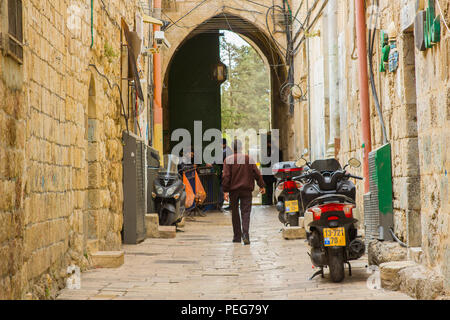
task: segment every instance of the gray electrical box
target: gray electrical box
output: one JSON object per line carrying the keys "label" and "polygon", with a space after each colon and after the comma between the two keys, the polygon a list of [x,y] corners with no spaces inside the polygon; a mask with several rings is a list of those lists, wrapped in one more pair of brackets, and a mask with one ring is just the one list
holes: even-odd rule
{"label": "gray electrical box", "polygon": [[124,196],[123,213],[123,244],[136,244],[142,242],[145,238],[146,234],[145,225],[146,203],[146,179],[145,168],[146,146],[143,140],[129,132],[123,132],[123,141],[124,145],[123,152],[123,192]]}

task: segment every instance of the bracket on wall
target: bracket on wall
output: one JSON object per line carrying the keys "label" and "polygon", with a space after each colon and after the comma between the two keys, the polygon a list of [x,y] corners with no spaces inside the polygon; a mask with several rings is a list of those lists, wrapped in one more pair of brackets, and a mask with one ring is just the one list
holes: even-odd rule
{"label": "bracket on wall", "polygon": [[144,56],[152,55],[153,54],[160,53],[160,47],[155,48],[151,47],[152,48],[146,48],[143,53]]}
{"label": "bracket on wall", "polygon": [[440,42],[441,38],[441,33],[440,16],[436,16],[436,11],[435,4],[434,0],[428,0],[428,7],[424,10],[418,11],[415,19],[414,34],[415,32],[416,45],[417,49],[421,51],[425,51],[431,48],[436,44]]}
{"label": "bracket on wall", "polygon": [[305,37],[307,38],[320,37],[321,35],[321,31],[319,30],[311,32],[305,32]]}

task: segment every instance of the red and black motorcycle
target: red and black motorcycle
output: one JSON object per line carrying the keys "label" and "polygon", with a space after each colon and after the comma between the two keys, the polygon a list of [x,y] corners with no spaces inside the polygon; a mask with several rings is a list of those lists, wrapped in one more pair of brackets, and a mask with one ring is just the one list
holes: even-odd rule
{"label": "red and black motorcycle", "polygon": [[288,225],[293,227],[299,225],[299,219],[304,213],[304,205],[301,198],[301,194],[300,190],[302,186],[301,182],[292,180],[296,176],[297,176],[303,172],[303,168],[296,166],[295,161],[285,162],[278,163],[273,166],[272,171],[277,180],[274,193],[276,208],[279,213],[279,221],[285,225]]}
{"label": "red and black motorcycle", "polygon": [[333,282],[340,282],[345,278],[344,265],[347,264],[349,268],[349,273],[351,277],[351,266],[349,261],[359,259],[365,252],[364,242],[358,237],[356,225],[358,221],[353,216],[353,211],[356,207],[355,197],[356,193],[356,188],[350,177],[360,180],[364,178],[352,175],[344,170],[349,166],[357,168],[362,164],[353,157],[343,169],[337,160],[333,159],[315,161],[311,164],[302,159],[297,162],[297,166],[303,166],[307,163],[310,170],[306,173],[293,179],[293,180],[306,182],[301,191],[302,197],[307,204],[305,214],[305,226],[307,233],[307,239],[311,248],[310,257],[314,266],[320,268],[310,279],[320,274],[324,277],[323,268],[329,266],[330,276]]}

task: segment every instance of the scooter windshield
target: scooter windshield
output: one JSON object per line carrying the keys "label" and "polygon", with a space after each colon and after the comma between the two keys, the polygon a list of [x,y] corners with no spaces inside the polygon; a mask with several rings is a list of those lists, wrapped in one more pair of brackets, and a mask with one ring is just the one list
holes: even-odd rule
{"label": "scooter windshield", "polygon": [[339,162],[335,159],[327,159],[323,160],[317,160],[312,163],[311,168],[320,172],[327,171],[333,171],[342,170],[342,168]]}
{"label": "scooter windshield", "polygon": [[171,154],[167,154],[165,155],[164,156],[164,167],[159,170],[160,175],[161,174],[170,175],[178,174],[178,171],[179,157],[176,156]]}

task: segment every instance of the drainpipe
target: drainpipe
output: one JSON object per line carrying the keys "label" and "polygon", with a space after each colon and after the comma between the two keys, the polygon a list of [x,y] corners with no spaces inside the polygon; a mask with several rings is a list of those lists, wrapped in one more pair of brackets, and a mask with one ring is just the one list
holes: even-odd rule
{"label": "drainpipe", "polygon": [[330,0],[328,3],[328,39],[329,47],[328,51],[329,59],[329,111],[330,117],[329,126],[329,140],[327,150],[327,158],[335,158],[335,139],[340,137],[339,98],[339,89],[338,66],[338,25],[337,20],[338,10],[338,0]]}
{"label": "drainpipe", "polygon": [[[163,150],[163,125],[162,118],[163,120],[162,103],[162,86],[161,63],[161,54],[156,52],[153,56],[154,90],[154,125],[153,146],[160,154],[162,160]],[[162,18],[161,17],[161,0],[154,0],[154,12],[153,16],[158,19]],[[153,24],[153,32],[162,30],[159,25]],[[156,42],[153,47],[156,48]]]}
{"label": "drainpipe", "polygon": [[[307,80],[308,108],[308,147],[309,151],[308,155],[310,160],[312,160],[312,141],[311,120],[311,73],[310,52],[310,38],[306,36],[306,43],[307,59],[307,63],[308,73]],[[306,0],[306,11],[309,12],[309,2],[310,1]],[[307,25],[308,27],[310,22],[309,20],[309,16],[307,16]]]}
{"label": "drainpipe", "polygon": [[93,25],[94,21],[93,14],[94,16],[94,0],[91,0],[91,31],[91,43],[90,48],[92,49],[94,45],[94,29]]}
{"label": "drainpipe", "polygon": [[360,103],[361,124],[362,130],[363,164],[364,188],[364,192],[366,193],[370,192],[369,181],[369,175],[368,156],[372,149],[371,137],[370,118],[369,92],[368,79],[368,59],[366,41],[366,30],[365,11],[364,0],[355,0],[356,14],[357,36],[358,57],[359,69],[359,81]]}

